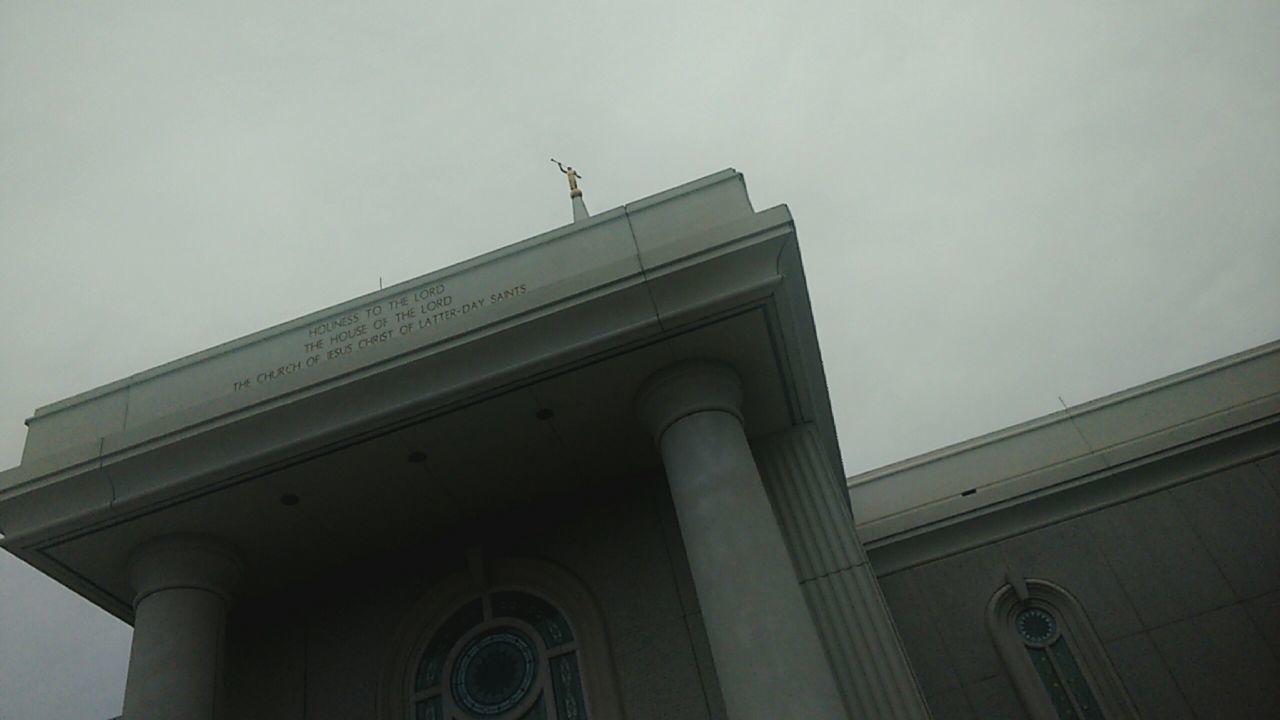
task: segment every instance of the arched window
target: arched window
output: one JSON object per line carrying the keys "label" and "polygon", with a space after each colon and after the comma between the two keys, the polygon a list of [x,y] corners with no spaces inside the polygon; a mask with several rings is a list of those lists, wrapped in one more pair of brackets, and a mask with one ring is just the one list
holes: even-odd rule
{"label": "arched window", "polygon": [[572,628],[562,613],[548,602],[530,593],[509,590],[484,593],[456,610],[435,631],[417,663],[411,700],[413,720],[451,720],[464,717],[485,720],[587,720],[588,716],[578,667],[577,646]]}
{"label": "arched window", "polygon": [[469,557],[469,570],[441,579],[411,609],[392,636],[388,660],[381,674],[377,715],[380,720],[609,720],[624,717],[603,616],[592,594],[577,576],[556,564],[530,558],[482,558]]}
{"label": "arched window", "polygon": [[1010,583],[996,592],[988,606],[988,622],[995,642],[1017,691],[1030,715],[1037,720],[1102,720],[1138,717],[1088,620],[1073,597],[1060,587],[1050,582],[1010,577]]}

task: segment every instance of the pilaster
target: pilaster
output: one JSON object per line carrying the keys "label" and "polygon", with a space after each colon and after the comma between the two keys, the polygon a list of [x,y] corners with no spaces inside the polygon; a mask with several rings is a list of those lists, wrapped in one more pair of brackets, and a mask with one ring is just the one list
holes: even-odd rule
{"label": "pilaster", "polygon": [[784,537],[796,566],[800,586],[834,671],[836,682],[852,717],[891,720],[920,720],[930,716],[874,573],[857,538],[852,514],[811,425],[804,425],[755,442],[753,450]]}

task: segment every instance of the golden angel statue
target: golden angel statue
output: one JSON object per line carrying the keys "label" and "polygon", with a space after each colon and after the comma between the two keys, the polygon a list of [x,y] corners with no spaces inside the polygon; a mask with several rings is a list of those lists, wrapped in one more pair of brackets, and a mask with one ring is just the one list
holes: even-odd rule
{"label": "golden angel statue", "polygon": [[578,186],[577,181],[583,177],[571,166],[567,167],[552,157],[551,161],[557,164],[561,172],[565,174],[568,180],[571,196],[580,195],[581,191]]}

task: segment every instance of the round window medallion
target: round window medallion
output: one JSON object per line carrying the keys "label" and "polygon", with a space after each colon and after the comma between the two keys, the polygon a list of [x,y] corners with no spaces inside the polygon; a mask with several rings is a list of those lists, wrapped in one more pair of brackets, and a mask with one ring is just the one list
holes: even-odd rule
{"label": "round window medallion", "polygon": [[499,715],[519,705],[526,697],[536,678],[537,658],[535,647],[525,635],[514,628],[502,627],[479,635],[469,641],[459,655],[453,668],[451,685],[454,698],[461,707],[479,718]]}
{"label": "round window medallion", "polygon": [[1015,628],[1020,637],[1030,645],[1041,646],[1049,644],[1058,635],[1058,628],[1056,620],[1050,612],[1041,608],[1027,608],[1018,613],[1015,619]]}

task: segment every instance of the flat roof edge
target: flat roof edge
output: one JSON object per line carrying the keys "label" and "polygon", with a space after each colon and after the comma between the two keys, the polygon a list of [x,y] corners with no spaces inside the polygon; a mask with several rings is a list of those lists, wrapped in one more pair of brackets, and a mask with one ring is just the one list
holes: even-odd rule
{"label": "flat roof edge", "polygon": [[[933,464],[942,464],[969,453],[1003,441],[1013,440],[1049,426],[1080,421],[1088,416],[1161,391],[1181,385],[1261,359],[1273,359],[1280,368],[1280,339],[1197,366],[1045,415],[849,477],[846,482],[851,491],[869,483]],[[1237,403],[1231,406],[1212,408],[1191,419],[1204,418],[1243,403]],[[1187,419],[1152,428],[1150,434],[1185,424]],[[1277,388],[1271,392],[1255,396],[1255,400],[1280,392],[1280,369],[1275,374]],[[1105,450],[1110,444],[1100,446],[1096,450]]]}
{"label": "flat roof edge", "polygon": [[858,530],[877,574],[882,576],[988,545],[1125,502],[1272,457],[1280,451],[1280,414],[1275,414],[1120,464],[1079,474],[1053,486],[1033,489],[1022,495],[894,528],[858,526]]}
{"label": "flat roof edge", "polygon": [[728,180],[741,179],[743,175],[733,168],[727,168],[591,216],[584,220],[570,223],[489,251],[440,269],[407,279],[379,290],[366,293],[189,354],[36,408],[24,422],[29,426],[33,421],[111,394],[146,380],[152,379],[211,358],[227,354],[308,324],[320,321],[349,309],[361,307],[381,298],[390,298],[437,278],[446,278],[517,252],[521,252],[599,224],[625,218],[627,213],[656,205]]}

